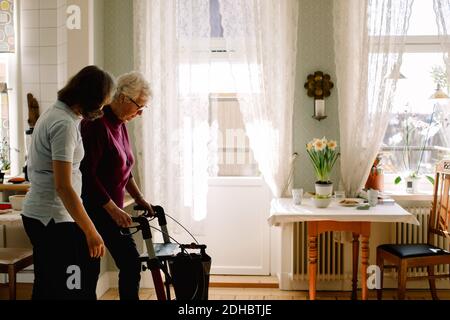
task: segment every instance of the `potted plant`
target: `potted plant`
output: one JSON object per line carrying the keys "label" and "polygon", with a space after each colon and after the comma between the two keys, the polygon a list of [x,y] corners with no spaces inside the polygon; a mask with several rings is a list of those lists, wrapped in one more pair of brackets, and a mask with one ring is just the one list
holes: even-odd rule
{"label": "potted plant", "polygon": [[330,174],[339,156],[337,149],[337,142],[333,140],[328,140],[324,137],[325,138],[319,139],[315,138],[307,144],[306,149],[314,168],[317,180],[315,184],[316,194],[323,196],[331,196],[333,188],[332,182],[329,179]]}
{"label": "potted plant", "polygon": [[381,154],[378,154],[371,168],[368,178],[366,182],[365,187],[366,190],[373,189],[380,191],[383,191],[384,185],[384,177],[382,165],[382,158]]}
{"label": "potted plant", "polygon": [[11,163],[10,162],[10,149],[8,141],[4,136],[0,145],[0,183],[4,183],[4,179],[5,173],[9,171]]}
{"label": "potted plant", "polygon": [[[439,123],[434,118],[434,111],[428,123],[419,120],[413,115],[406,113],[403,121],[402,122],[402,135],[400,139],[398,139],[404,146],[402,155],[403,173],[395,178],[394,183],[398,185],[401,181],[405,181],[406,193],[417,193],[419,181],[423,177],[420,173],[421,166],[425,149],[430,138],[434,136],[439,131],[440,127]],[[426,175],[425,176],[430,183],[434,184],[434,180],[432,176]],[[418,150],[419,152],[418,159],[413,157],[413,153]]]}

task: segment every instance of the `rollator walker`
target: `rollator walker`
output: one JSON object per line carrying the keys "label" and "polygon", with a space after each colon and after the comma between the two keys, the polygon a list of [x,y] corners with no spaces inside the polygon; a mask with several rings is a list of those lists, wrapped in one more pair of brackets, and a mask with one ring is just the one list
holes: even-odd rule
{"label": "rollator walker", "polygon": [[[195,243],[187,244],[181,244],[174,240],[176,243],[171,242],[172,237],[169,234],[167,226],[166,214],[164,210],[161,206],[152,206],[155,216],[151,216],[149,212],[144,208],[136,205],[133,210],[144,212],[136,217],[132,217],[132,221],[138,224],[122,230],[123,234],[131,235],[141,231],[147,252],[140,255],[140,259],[143,271],[150,270],[152,275],[156,293],[158,300],[171,300],[171,293],[170,289],[173,285],[176,300],[208,300],[209,279],[211,263],[211,258],[206,252],[207,245]],[[151,228],[161,231],[163,239],[163,243],[153,243]],[[150,221],[155,220],[153,219],[157,218],[160,229],[151,226]],[[188,230],[173,218],[169,216],[172,219],[184,229],[196,240]],[[195,250],[200,252],[198,253],[188,252],[188,250]],[[163,272],[165,277],[165,282],[163,280],[161,272]],[[131,232],[132,229],[137,231]]]}

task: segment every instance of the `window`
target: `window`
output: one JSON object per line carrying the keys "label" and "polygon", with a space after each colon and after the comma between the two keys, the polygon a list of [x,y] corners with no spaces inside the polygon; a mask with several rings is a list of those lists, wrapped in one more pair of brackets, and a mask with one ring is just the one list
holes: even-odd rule
{"label": "window", "polygon": [[[392,184],[396,176],[416,171],[422,175],[433,175],[436,163],[445,157],[450,156],[450,106],[448,100],[434,100],[430,98],[438,86],[448,94],[447,72],[443,52],[438,40],[438,35],[432,1],[415,1],[412,8],[412,12],[405,50],[400,71],[404,78],[400,76],[394,96],[392,113],[383,142],[382,150],[387,185]],[[427,189],[432,190],[432,184],[422,184]]]}
{"label": "window", "polygon": [[[194,48],[195,57],[190,51],[185,57],[180,51],[179,80],[179,89],[182,95],[197,92],[209,94],[209,125],[217,129],[217,139],[215,143],[217,147],[217,169],[211,169],[219,176],[260,176],[257,164],[253,156],[245,130],[243,119],[236,93],[249,90],[250,85],[244,81],[250,77],[244,75],[247,71],[247,65],[236,65],[232,71],[228,58],[236,59],[237,53],[230,42],[226,43],[223,34],[222,19],[218,0],[209,0],[209,14],[210,34],[206,35],[200,27],[192,32],[198,42],[193,44],[191,36],[187,34],[184,40],[183,36],[185,31],[181,29],[177,30],[181,41],[188,41],[186,48]],[[187,24],[180,20],[179,26]],[[183,64],[183,58],[188,62]],[[180,17],[181,20],[188,17]]]}
{"label": "window", "polygon": [[251,150],[249,146],[249,140],[246,134],[238,100],[235,94],[210,94],[210,123],[216,122],[218,131],[217,141],[218,149],[218,176],[254,176],[259,175],[258,167]]}

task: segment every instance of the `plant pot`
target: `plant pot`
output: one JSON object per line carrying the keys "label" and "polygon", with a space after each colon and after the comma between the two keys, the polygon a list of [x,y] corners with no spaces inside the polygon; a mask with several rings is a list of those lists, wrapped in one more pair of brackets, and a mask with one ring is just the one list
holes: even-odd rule
{"label": "plant pot", "polygon": [[4,182],[5,173],[4,172],[0,172],[0,184],[3,184]]}
{"label": "plant pot", "polygon": [[378,190],[378,191],[382,192],[384,188],[384,177],[383,173],[379,173],[375,172],[374,173],[370,173],[367,180],[365,185],[365,189],[369,190],[370,189]]}
{"label": "plant pot", "polygon": [[414,177],[406,177],[405,180],[406,193],[414,194],[418,193],[419,190],[418,185],[419,187],[420,178]]}
{"label": "plant pot", "polygon": [[331,196],[333,191],[333,184],[330,182],[323,182],[319,181],[315,183],[315,190],[317,195],[326,196]]}
{"label": "plant pot", "polygon": [[331,201],[332,198],[330,197],[326,198],[313,198],[313,200],[315,207],[320,208],[326,208],[330,205]]}

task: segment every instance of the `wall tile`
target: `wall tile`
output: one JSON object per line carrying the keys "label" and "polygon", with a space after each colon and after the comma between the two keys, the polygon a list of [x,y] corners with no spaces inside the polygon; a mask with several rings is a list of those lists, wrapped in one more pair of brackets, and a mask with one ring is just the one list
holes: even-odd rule
{"label": "wall tile", "polygon": [[57,7],[57,0],[39,0],[39,8],[42,9],[56,9]]}
{"label": "wall tile", "polygon": [[39,14],[39,10],[22,10],[22,13],[21,20],[23,28],[38,28],[39,26],[39,21],[40,17]]}
{"label": "wall tile", "polygon": [[22,29],[21,37],[22,45],[25,46],[39,46],[40,39],[39,38],[39,29],[35,28],[29,28],[25,29]]}
{"label": "wall tile", "polygon": [[21,3],[21,8],[22,10],[39,9],[39,1],[35,0],[22,0]]}
{"label": "wall tile", "polygon": [[57,18],[56,9],[52,9],[48,10],[40,10],[39,13],[40,24],[38,25],[42,28],[56,27],[57,25]]}
{"label": "wall tile", "polygon": [[41,28],[39,31],[40,46],[56,46],[57,44],[57,29],[55,28]]}
{"label": "wall tile", "polygon": [[40,67],[37,65],[25,65],[23,66],[22,67],[22,79],[23,83],[34,84],[39,84],[40,80]]}
{"label": "wall tile", "polygon": [[25,65],[38,65],[39,63],[39,47],[23,47],[22,52],[22,63]]}
{"label": "wall tile", "polygon": [[57,66],[55,65],[42,65],[40,68],[40,80],[41,84],[46,83],[50,84],[51,83],[55,84],[58,82],[57,75]]}
{"label": "wall tile", "polygon": [[57,84],[41,84],[41,100],[44,101],[56,101],[57,97]]}
{"label": "wall tile", "polygon": [[57,50],[56,46],[52,46],[50,47],[40,47],[40,58],[39,60],[41,65],[46,65],[57,64]]}

